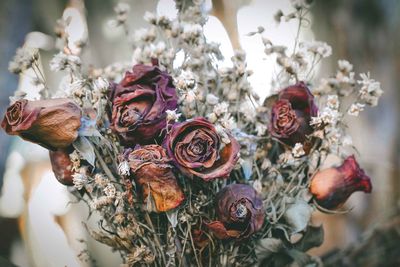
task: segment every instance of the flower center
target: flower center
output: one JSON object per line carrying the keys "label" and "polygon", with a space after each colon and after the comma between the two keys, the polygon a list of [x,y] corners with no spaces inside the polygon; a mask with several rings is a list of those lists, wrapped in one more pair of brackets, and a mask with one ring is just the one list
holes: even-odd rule
{"label": "flower center", "polygon": [[121,119],[121,123],[125,126],[129,126],[135,124],[139,119],[140,121],[141,115],[138,110],[134,109],[127,109],[122,115]]}
{"label": "flower center", "polygon": [[236,206],[236,216],[240,219],[245,218],[247,214],[247,208],[244,204],[240,203]]}

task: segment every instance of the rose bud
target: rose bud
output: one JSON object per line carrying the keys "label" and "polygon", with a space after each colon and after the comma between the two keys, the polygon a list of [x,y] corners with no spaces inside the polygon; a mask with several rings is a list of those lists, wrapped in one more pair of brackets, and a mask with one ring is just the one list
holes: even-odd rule
{"label": "rose bud", "polygon": [[110,93],[110,100],[112,104],[111,117],[111,129],[119,136],[120,142],[124,145],[147,144],[153,142],[158,136],[162,129],[166,127],[166,110],[175,110],[177,107],[177,94],[172,82],[172,78],[166,72],[162,71],[156,66],[149,66],[138,64],[133,67],[132,72],[127,72],[122,81],[118,84],[114,85]]}
{"label": "rose bud", "polygon": [[238,155],[240,147],[239,143],[229,134],[228,135],[230,142],[222,147],[220,138],[213,124],[203,118],[196,118],[182,123],[175,123],[172,127],[164,142],[168,155],[173,159],[174,163],[182,173],[190,177],[195,176],[207,181],[219,178],[228,178],[238,159]]}
{"label": "rose bud", "polygon": [[74,149],[70,148],[66,148],[68,149],[61,149],[54,151],[49,151],[50,160],[52,168],[52,169],[57,180],[61,183],[68,186],[72,186],[73,184],[73,176],[72,176],[74,173],[72,169],[73,165],[70,159],[69,155],[72,151]]}
{"label": "rose bud", "polygon": [[289,146],[293,146],[297,143],[301,143],[304,144],[307,139],[307,136],[313,132],[313,128],[309,124],[312,116],[317,116],[318,110],[314,102],[314,97],[306,86],[304,82],[300,82],[295,85],[287,87],[280,92],[278,96],[278,99],[272,107],[271,118],[269,128],[271,135]]}
{"label": "rose bud", "polygon": [[124,157],[128,160],[132,175],[141,192],[145,203],[149,206],[154,202],[155,206],[153,211],[160,212],[164,212],[178,207],[184,201],[184,195],[178,184],[175,176],[172,170],[173,166],[170,164],[170,160],[166,154],[165,150],[160,145],[148,145],[132,150],[127,150]]}
{"label": "rose bud", "polygon": [[1,124],[2,128],[10,135],[17,135],[26,140],[40,145],[50,150],[55,150],[59,148],[65,148],[72,144],[78,136],[78,130],[81,124],[81,109],[75,103],[68,99],[53,99],[30,101],[23,99],[17,101],[9,107]]}
{"label": "rose bud", "polygon": [[232,184],[223,188],[216,196],[216,209],[219,220],[211,222],[207,224],[208,228],[212,231],[217,238],[222,239],[232,239],[241,240],[247,238],[254,233],[261,229],[264,222],[265,214],[263,207],[262,199],[257,194],[253,187],[243,184]]}
{"label": "rose bud", "polygon": [[328,209],[334,209],[342,206],[351,194],[356,191],[363,191],[366,193],[370,193],[372,189],[372,185],[369,177],[365,174],[364,170],[360,168],[354,156],[350,156],[345,160],[341,166],[330,168],[317,172],[313,177],[310,184],[310,191],[313,195],[317,203],[322,207]]}

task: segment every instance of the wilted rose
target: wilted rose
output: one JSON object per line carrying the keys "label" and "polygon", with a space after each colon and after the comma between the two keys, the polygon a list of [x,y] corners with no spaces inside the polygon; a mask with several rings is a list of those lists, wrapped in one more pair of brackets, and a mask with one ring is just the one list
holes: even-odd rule
{"label": "wilted rose", "polygon": [[181,123],[176,123],[172,126],[171,130],[167,136],[164,144],[168,154],[172,159],[181,172],[190,177],[196,176],[201,178],[206,181],[218,178],[227,178],[234,167],[239,157],[238,155],[240,147],[239,143],[230,135],[228,134],[230,142],[222,146],[220,138],[215,129],[213,124],[202,118],[197,118]]}
{"label": "wilted rose", "polygon": [[[147,145],[133,150],[127,150],[125,154],[131,169],[131,174],[141,191],[144,201],[150,209],[152,209],[157,212],[164,212],[178,207],[184,201],[184,195],[178,184],[175,176],[172,170],[173,166],[170,164],[170,160],[166,154],[165,150],[160,145]],[[151,207],[154,202],[155,207]]]}
{"label": "wilted rose", "polygon": [[75,103],[68,99],[53,99],[30,101],[24,99],[17,101],[8,108],[1,125],[6,132],[11,135],[17,135],[24,139],[40,145],[48,149],[53,150],[60,148],[65,148],[72,144],[78,136],[78,130],[81,124],[81,109]]}
{"label": "wilted rose", "polygon": [[74,149],[70,148],[66,148],[68,149],[61,149],[54,151],[49,151],[49,155],[52,168],[52,169],[57,180],[61,183],[65,185],[72,186],[73,184],[73,176],[72,176],[74,173],[72,169],[73,165],[70,159],[69,155],[72,151]]}
{"label": "wilted rose", "polygon": [[317,116],[318,110],[314,102],[314,97],[303,81],[282,90],[278,95],[278,99],[272,107],[271,118],[269,129],[271,135],[287,145],[293,146],[297,143],[303,143],[307,140],[307,136],[313,132],[313,128],[309,124],[312,116]]}
{"label": "wilted rose", "polygon": [[175,110],[177,107],[177,96],[176,91],[172,83],[172,78],[166,72],[162,71],[156,66],[150,66],[139,64],[133,67],[132,72],[127,72],[122,81],[118,84],[114,85],[110,93],[110,99],[112,103],[111,120],[111,128],[120,138],[122,145],[147,144],[154,141],[166,125],[166,110]]}
{"label": "wilted rose", "polygon": [[216,209],[219,220],[208,223],[207,225],[217,238],[222,239],[234,239],[239,240],[247,238],[254,233],[261,229],[263,225],[265,216],[262,200],[251,186],[243,184],[232,184],[223,188],[216,196]]}
{"label": "wilted rose", "polygon": [[354,156],[350,156],[345,160],[341,166],[330,168],[317,172],[312,179],[310,185],[310,191],[313,195],[317,203],[324,208],[331,209],[337,208],[344,204],[344,203],[353,192],[362,191],[366,193],[370,193],[372,189],[372,185],[369,177],[365,174],[364,170],[360,168]]}

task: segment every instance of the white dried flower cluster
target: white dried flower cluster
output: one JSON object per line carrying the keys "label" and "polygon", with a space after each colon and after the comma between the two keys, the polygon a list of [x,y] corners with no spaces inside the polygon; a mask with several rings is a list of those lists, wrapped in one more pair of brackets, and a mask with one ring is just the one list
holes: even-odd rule
{"label": "white dried flower cluster", "polygon": [[380,82],[376,81],[375,80],[370,78],[370,74],[368,73],[362,73],[361,75],[360,73],[361,80],[357,81],[362,86],[360,90],[360,95],[361,99],[365,101],[365,103],[371,106],[376,106],[378,103],[379,98],[380,98],[383,93],[383,91],[381,88]]}
{"label": "white dried flower cluster", "polygon": [[115,186],[113,184],[109,183],[103,190],[104,194],[109,198],[115,198],[117,190],[116,192],[116,190]]}
{"label": "white dried flower cluster", "polygon": [[79,172],[77,172],[72,175],[73,179],[73,183],[74,187],[78,190],[81,190],[88,182],[89,181],[87,175],[83,173]]}
{"label": "white dried flower cluster", "polygon": [[32,67],[33,63],[38,60],[39,56],[39,54],[38,49],[23,47],[16,49],[16,53],[12,60],[13,61],[10,61],[8,66],[8,70],[13,73],[18,74]]}
{"label": "white dried flower cluster", "polygon": [[98,77],[93,81],[93,85],[92,85],[94,90],[102,93],[106,93],[109,88],[110,84],[109,83],[106,79],[102,77]]}
{"label": "white dried flower cluster", "polygon": [[296,143],[292,150],[292,153],[295,158],[298,158],[306,154],[305,153],[305,152],[302,144],[300,143]]}
{"label": "white dried flower cluster", "polygon": [[182,114],[177,112],[177,109],[173,109],[175,110],[166,110],[167,115],[166,119],[168,123],[169,122],[178,121]]}
{"label": "white dried flower cluster", "polygon": [[80,68],[81,64],[81,59],[77,56],[76,55],[66,54],[62,52],[57,53],[50,62],[50,69],[53,71],[59,71],[68,69],[69,70],[76,70]]}
{"label": "white dried flower cluster", "polygon": [[130,175],[130,168],[129,163],[125,160],[121,162],[118,166],[118,173],[121,175],[125,176]]}
{"label": "white dried flower cluster", "polygon": [[299,47],[306,51],[315,55],[319,56],[323,58],[329,57],[332,53],[332,48],[327,43],[319,41],[311,41],[307,42],[301,42]]}
{"label": "white dried flower cluster", "polygon": [[364,110],[365,105],[360,103],[353,103],[350,107],[348,111],[348,114],[354,116],[358,116],[360,112]]}
{"label": "white dried flower cluster", "polygon": [[334,110],[338,110],[339,108],[339,103],[340,105],[338,95],[328,95],[327,100],[327,107]]}

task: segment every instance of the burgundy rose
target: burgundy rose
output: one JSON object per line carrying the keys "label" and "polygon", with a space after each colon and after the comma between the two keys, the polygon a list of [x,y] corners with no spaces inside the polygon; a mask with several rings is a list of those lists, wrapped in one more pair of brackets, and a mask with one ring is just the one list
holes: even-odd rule
{"label": "burgundy rose", "polygon": [[130,166],[131,173],[142,194],[145,203],[150,207],[154,202],[155,206],[150,208],[157,212],[164,212],[178,207],[184,201],[184,195],[178,184],[175,176],[172,170],[173,166],[170,164],[170,160],[166,154],[165,149],[158,145],[147,145],[133,150],[127,150],[125,154]]}
{"label": "burgundy rose", "polygon": [[287,87],[280,92],[278,96],[278,99],[272,107],[271,122],[270,120],[269,130],[272,136],[278,139],[282,142],[293,147],[296,143],[300,143],[304,144],[307,139],[307,136],[313,132],[313,128],[309,124],[312,116],[317,116],[318,110],[314,102],[314,97],[306,86],[304,82],[300,82],[295,85]]}
{"label": "burgundy rose", "polygon": [[127,72],[122,81],[118,84],[114,85],[110,95],[110,99],[112,103],[111,120],[111,128],[119,137],[122,145],[147,144],[154,141],[166,125],[166,110],[173,110],[177,108],[177,98],[176,91],[172,83],[172,78],[166,72],[162,71],[156,66],[149,66],[138,64],[133,67],[132,72]]}
{"label": "burgundy rose", "polygon": [[240,147],[239,143],[229,134],[230,142],[222,147],[220,138],[215,129],[213,124],[202,118],[197,118],[181,123],[175,123],[166,138],[164,144],[168,154],[172,159],[181,172],[190,177],[196,176],[201,178],[206,181],[219,178],[227,178],[234,167],[239,157],[238,155]]}
{"label": "burgundy rose", "polygon": [[261,229],[264,222],[265,214],[263,207],[262,199],[257,194],[253,187],[243,184],[232,184],[223,188],[216,196],[216,209],[219,220],[207,224],[208,228],[214,233],[217,238],[222,239],[234,239],[239,240],[247,238],[254,233]]}
{"label": "burgundy rose", "polygon": [[18,135],[24,139],[40,145],[48,149],[53,150],[60,148],[65,148],[72,144],[78,136],[78,130],[81,124],[81,109],[75,103],[68,99],[52,99],[33,101],[29,101],[24,99],[17,101],[8,108],[1,125],[6,132],[11,135]]}
{"label": "burgundy rose", "polygon": [[49,151],[49,155],[52,168],[52,169],[57,180],[61,183],[65,185],[72,186],[73,184],[73,176],[72,176],[74,173],[72,169],[73,165],[70,159],[69,155],[72,151],[74,149],[70,148],[66,148],[68,149],[61,149],[54,151]]}
{"label": "burgundy rose", "polygon": [[310,185],[310,191],[313,195],[317,203],[321,206],[328,209],[334,209],[342,206],[351,194],[356,191],[362,191],[366,193],[370,193],[372,189],[372,185],[369,177],[365,174],[364,170],[360,168],[354,156],[350,156],[345,160],[341,166],[330,168],[317,172],[312,179]]}

